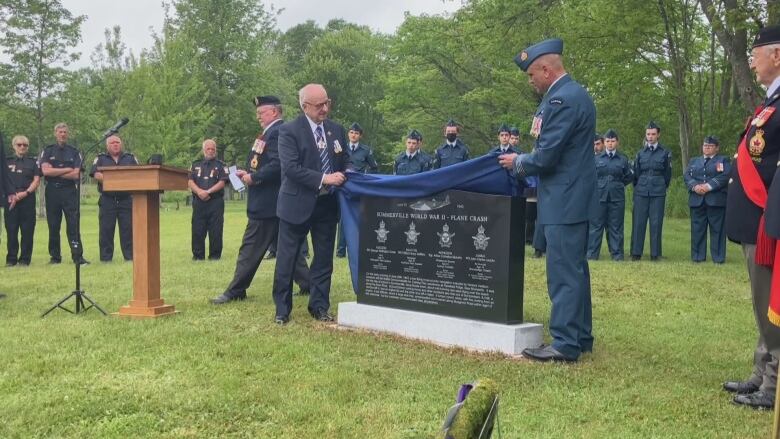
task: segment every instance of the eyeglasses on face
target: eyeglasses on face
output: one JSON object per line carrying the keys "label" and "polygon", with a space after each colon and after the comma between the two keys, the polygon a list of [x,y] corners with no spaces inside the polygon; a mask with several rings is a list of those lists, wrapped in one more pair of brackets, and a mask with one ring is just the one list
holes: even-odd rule
{"label": "eyeglasses on face", "polygon": [[325,101],[317,104],[309,102],[304,102],[304,104],[309,105],[314,107],[318,110],[322,110],[326,105],[329,109],[331,107],[331,103],[332,103],[331,99],[328,99]]}

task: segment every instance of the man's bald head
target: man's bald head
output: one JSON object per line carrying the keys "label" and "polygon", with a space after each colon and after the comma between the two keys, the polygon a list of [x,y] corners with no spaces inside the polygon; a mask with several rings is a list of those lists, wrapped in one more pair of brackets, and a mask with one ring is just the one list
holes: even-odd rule
{"label": "man's bald head", "polygon": [[311,83],[305,86],[299,90],[299,101],[301,108],[310,119],[316,123],[321,123],[326,119],[330,110],[331,102],[323,85]]}

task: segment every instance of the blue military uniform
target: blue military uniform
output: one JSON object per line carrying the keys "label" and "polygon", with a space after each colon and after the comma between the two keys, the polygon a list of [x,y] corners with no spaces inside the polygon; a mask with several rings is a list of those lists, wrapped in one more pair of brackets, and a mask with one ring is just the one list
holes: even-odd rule
{"label": "blue military uniform", "polygon": [[[17,202],[13,210],[5,210],[5,226],[7,234],[7,248],[6,265],[29,265],[31,260],[36,222],[36,194],[32,192],[22,200]],[[13,185],[14,193],[26,192],[36,177],[40,177],[42,173],[35,158],[26,156],[20,157],[15,155],[6,159],[7,171]],[[21,231],[21,250],[19,244],[19,235]]]}
{"label": "blue military uniform", "polygon": [[634,164],[634,184],[631,250],[632,259],[640,259],[643,252],[646,228],[649,220],[650,236],[650,254],[652,260],[656,260],[662,256],[662,233],[666,193],[671,180],[671,153],[659,143],[654,147],[647,145],[638,152]]}
{"label": "blue military uniform", "polygon": [[[118,222],[121,249],[124,259],[128,261],[133,259],[132,232],[132,199],[130,193],[124,192],[104,192],[102,183],[98,182],[98,190],[101,195],[98,201],[99,209],[99,237],[100,261],[107,262],[113,260],[115,227]],[[94,159],[89,175],[93,178],[99,167],[110,166],[131,166],[138,165],[138,161],[133,154],[125,152],[115,161],[108,153],[101,153]]]}
{"label": "blue military uniform", "polygon": [[395,158],[394,169],[394,175],[411,175],[427,171],[432,168],[433,160],[425,151],[417,150],[414,155],[410,156],[405,152],[401,153]]}
{"label": "blue military uniform", "polygon": [[[693,261],[698,262],[706,260],[707,228],[710,232],[710,250],[713,263],[725,263],[726,246],[725,221],[725,208],[727,200],[727,189],[731,166],[728,158],[721,155],[716,155],[712,157],[696,157],[690,161],[684,175],[684,180],[689,192],[689,204],[691,215],[691,257]],[[712,189],[703,195],[698,194],[692,189],[698,184],[706,184]]]}
{"label": "blue military uniform", "polygon": [[588,254],[589,259],[597,260],[599,257],[603,236],[606,229],[609,252],[613,260],[624,260],[624,224],[625,202],[625,186],[633,181],[633,173],[631,165],[627,157],[616,150],[612,152],[606,150],[595,156],[596,166],[598,204],[596,212],[590,223]]}
{"label": "blue military uniform", "polygon": [[[527,349],[523,355],[542,360],[559,359],[569,361],[576,360],[582,352],[590,352],[593,347],[590,276],[586,256],[589,220],[596,200],[594,189],[596,182],[592,137],[595,131],[596,111],[592,100],[585,89],[565,73],[548,88],[534,117],[531,133],[536,139],[534,150],[529,154],[521,154],[515,159],[514,170],[518,176],[539,175],[538,198],[538,223],[543,226],[547,245],[547,286],[552,305],[550,321],[551,348]],[[524,72],[541,55],[552,53],[562,54],[563,42],[557,39],[543,41],[525,50],[514,59]],[[540,357],[546,352],[556,356]]]}
{"label": "blue military uniform", "polygon": [[[205,259],[205,241],[207,233],[209,238],[209,259],[220,260],[223,246],[224,204],[224,189],[211,194],[210,199],[203,201],[193,193],[192,198],[193,207],[192,224],[192,247],[193,259],[198,260]],[[204,159],[193,162],[190,172],[190,177],[200,189],[207,190],[219,182],[228,180],[228,171],[224,163],[217,159],[208,160]]]}
{"label": "blue military uniform", "polygon": [[[79,230],[79,197],[75,180],[59,177],[44,177],[46,185],[45,190],[45,197],[47,217],[49,232],[49,243],[48,247],[51,263],[61,263],[60,232],[63,214],[66,221],[66,233],[74,262],[83,262],[83,250]],[[76,148],[67,144],[53,144],[45,148],[39,156],[38,165],[42,167],[43,163],[49,163],[54,168],[60,169],[65,168],[82,169],[82,156]]]}
{"label": "blue military uniform", "polygon": [[[436,149],[433,162],[433,169],[437,169],[463,162],[469,160],[469,148],[458,138],[447,139],[447,141]],[[450,127],[458,127],[454,120],[450,119],[445,126]]]}

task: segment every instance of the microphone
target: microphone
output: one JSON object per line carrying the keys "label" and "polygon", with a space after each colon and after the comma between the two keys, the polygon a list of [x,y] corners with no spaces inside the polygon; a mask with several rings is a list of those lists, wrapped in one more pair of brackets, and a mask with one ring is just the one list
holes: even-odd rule
{"label": "microphone", "polygon": [[126,118],[123,118],[119,121],[112,127],[107,130],[103,135],[104,139],[114,134],[118,133],[119,129],[120,129],[128,123],[129,123],[129,118],[125,117]]}

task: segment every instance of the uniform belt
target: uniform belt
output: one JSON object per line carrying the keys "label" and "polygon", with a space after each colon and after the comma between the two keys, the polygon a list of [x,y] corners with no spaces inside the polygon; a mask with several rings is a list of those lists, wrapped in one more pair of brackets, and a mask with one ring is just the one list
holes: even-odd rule
{"label": "uniform belt", "polygon": [[75,187],[75,183],[67,183],[55,182],[51,182],[53,183],[48,183],[50,184],[57,188],[64,188]]}

